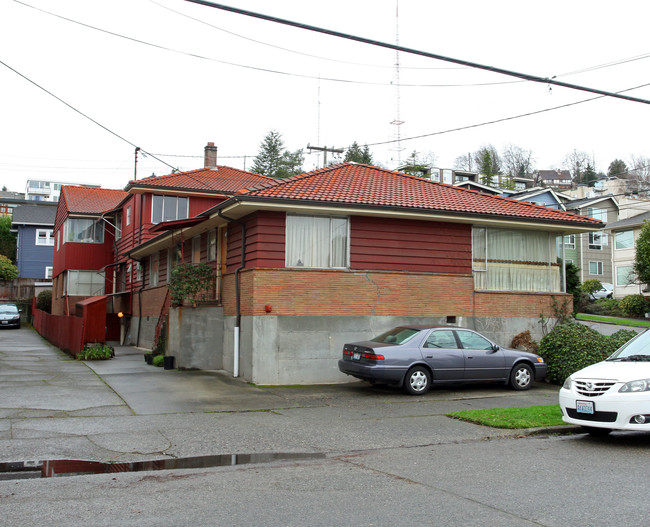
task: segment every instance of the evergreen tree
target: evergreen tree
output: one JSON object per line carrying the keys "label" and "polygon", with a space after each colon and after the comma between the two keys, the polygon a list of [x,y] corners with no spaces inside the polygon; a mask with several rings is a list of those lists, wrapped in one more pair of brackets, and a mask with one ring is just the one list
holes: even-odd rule
{"label": "evergreen tree", "polygon": [[617,159],[611,162],[609,166],[607,175],[613,177],[618,177],[625,178],[628,174],[628,170],[626,165],[624,161]]}
{"label": "evergreen tree", "polygon": [[303,154],[301,149],[294,152],[289,152],[285,149],[283,140],[281,134],[275,130],[271,130],[265,137],[260,145],[258,155],[254,158],[254,162],[251,170],[260,174],[276,178],[286,178],[298,174],[302,172]]}
{"label": "evergreen tree", "polygon": [[644,222],[639,237],[636,242],[634,267],[634,272],[639,283],[644,284],[650,284],[650,222]]}
{"label": "evergreen tree", "polygon": [[0,219],[0,255],[6,256],[10,261],[15,262],[16,254],[16,236],[10,232],[11,228],[12,218],[9,216],[2,216]]}
{"label": "evergreen tree", "polygon": [[590,163],[588,163],[582,175],[582,182],[590,187],[593,187],[595,182],[598,180],[598,176],[596,172]]}
{"label": "evergreen tree", "polygon": [[369,149],[368,145],[365,145],[363,149],[359,146],[356,140],[347,150],[345,155],[344,162],[355,162],[357,163],[373,165],[374,163],[372,156]]}

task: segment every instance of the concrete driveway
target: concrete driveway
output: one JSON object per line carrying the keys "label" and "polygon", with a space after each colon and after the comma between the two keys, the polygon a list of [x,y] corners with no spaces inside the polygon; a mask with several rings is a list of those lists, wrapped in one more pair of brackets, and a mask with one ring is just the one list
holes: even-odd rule
{"label": "concrete driveway", "polygon": [[552,404],[557,403],[557,387],[539,383],[528,392],[516,392],[499,385],[458,386],[450,388],[435,388],[423,397],[411,397],[389,387],[375,387],[359,382],[338,385],[271,387],[256,387],[218,372],[166,370],[145,364],[142,352],[130,347],[116,348],[116,358],[108,361],[78,362],[50,345],[31,329],[0,331],[0,461],[73,458],[118,461],[254,452],[325,452],[354,450],[365,444],[380,448],[514,435],[522,432],[490,429],[447,418],[444,413],[461,409]]}

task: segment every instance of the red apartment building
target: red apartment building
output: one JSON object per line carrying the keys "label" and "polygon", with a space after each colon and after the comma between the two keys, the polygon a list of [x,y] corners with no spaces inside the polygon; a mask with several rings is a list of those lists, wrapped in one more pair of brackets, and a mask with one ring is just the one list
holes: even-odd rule
{"label": "red apartment building", "polygon": [[[230,197],[243,188],[271,182],[271,178],[223,166],[217,166],[217,149],[212,142],[205,147],[205,168],[129,182],[123,191],[95,188],[63,186],[55,224],[55,245],[53,269],[53,294],[52,313],[56,315],[75,314],[77,303],[85,298],[97,296],[107,296],[107,340],[116,340],[147,348],[153,347],[156,328],[166,315],[165,306],[168,263],[166,259],[161,261],[138,261],[129,257],[128,253],[166,229],[175,228],[181,232],[184,225],[193,223],[196,216]],[[155,265],[160,281],[150,282],[144,288],[143,275],[151,276],[150,263]],[[118,312],[122,315],[118,332],[114,331]],[[215,287],[211,299],[218,302],[219,294]]]}
{"label": "red apartment building", "polygon": [[163,224],[159,235],[135,246],[127,255],[143,266],[143,306],[157,294],[162,297],[170,263],[207,263],[220,272],[218,302],[213,306],[172,307],[167,318],[167,351],[181,368],[223,369],[256,384],[302,384],[345,381],[336,366],[344,342],[364,340],[399,324],[451,324],[477,329],[505,346],[521,331],[530,330],[535,339],[541,337],[540,314],[552,319],[554,300],[571,300],[564,292],[562,239],[566,234],[596,231],[604,225],[598,220],[507,198],[496,197],[372,166],[344,163],[283,180],[270,181],[255,187],[247,186],[187,222]]}

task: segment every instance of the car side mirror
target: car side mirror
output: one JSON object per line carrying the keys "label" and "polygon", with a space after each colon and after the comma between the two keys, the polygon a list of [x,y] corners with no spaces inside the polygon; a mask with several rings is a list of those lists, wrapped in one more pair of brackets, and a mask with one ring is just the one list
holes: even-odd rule
{"label": "car side mirror", "polygon": [[499,351],[500,350],[500,346],[496,344],[495,344],[492,346],[492,350],[495,352]]}

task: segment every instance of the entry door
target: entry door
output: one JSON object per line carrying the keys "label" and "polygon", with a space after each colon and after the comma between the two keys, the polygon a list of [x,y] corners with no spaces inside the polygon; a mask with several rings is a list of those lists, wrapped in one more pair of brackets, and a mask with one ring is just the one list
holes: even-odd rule
{"label": "entry door", "polygon": [[463,350],[459,348],[453,330],[433,330],[427,338],[421,351],[424,359],[432,368],[435,381],[462,380],[464,375],[465,360]]}
{"label": "entry door", "polygon": [[470,380],[504,379],[506,374],[504,352],[500,349],[495,352],[493,344],[482,336],[471,331],[457,330],[456,332],[462,345],[465,358],[465,379]]}

